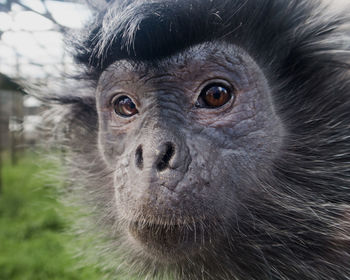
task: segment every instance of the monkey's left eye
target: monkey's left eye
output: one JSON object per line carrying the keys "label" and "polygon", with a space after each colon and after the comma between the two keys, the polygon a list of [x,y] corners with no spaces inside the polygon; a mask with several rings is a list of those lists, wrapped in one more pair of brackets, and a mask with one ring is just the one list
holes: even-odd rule
{"label": "monkey's left eye", "polygon": [[125,96],[120,96],[114,101],[113,102],[114,109],[117,114],[123,117],[130,117],[138,113],[138,111],[135,104],[129,97]]}
{"label": "monkey's left eye", "polygon": [[201,91],[201,92],[196,103],[196,107],[209,108],[216,108],[222,106],[228,102],[232,97],[231,89],[225,86],[218,84],[211,84],[207,86]]}

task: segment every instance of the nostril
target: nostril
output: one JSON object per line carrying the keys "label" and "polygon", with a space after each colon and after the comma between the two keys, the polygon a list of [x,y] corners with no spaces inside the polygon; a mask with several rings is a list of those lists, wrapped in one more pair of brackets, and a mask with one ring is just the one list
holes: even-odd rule
{"label": "nostril", "polygon": [[143,169],[143,150],[142,145],[139,145],[136,150],[135,155],[135,162],[137,167],[141,170]]}
{"label": "nostril", "polygon": [[169,163],[175,152],[175,148],[173,144],[169,142],[168,142],[166,143],[165,144],[165,151],[163,155],[160,155],[160,159],[156,166],[156,167],[158,171],[162,171],[166,169],[169,165]]}

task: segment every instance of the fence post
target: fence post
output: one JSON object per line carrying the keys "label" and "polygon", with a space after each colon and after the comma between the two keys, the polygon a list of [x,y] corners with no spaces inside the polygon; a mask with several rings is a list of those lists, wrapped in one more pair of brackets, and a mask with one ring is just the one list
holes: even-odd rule
{"label": "fence post", "polygon": [[[0,135],[0,196],[2,193],[2,182],[3,184],[2,175],[2,135]],[[1,122],[1,118],[0,116],[0,120]]]}

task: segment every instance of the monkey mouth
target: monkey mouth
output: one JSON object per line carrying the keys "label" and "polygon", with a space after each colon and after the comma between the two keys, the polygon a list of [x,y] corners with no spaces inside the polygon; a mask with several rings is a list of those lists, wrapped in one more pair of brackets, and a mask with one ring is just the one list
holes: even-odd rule
{"label": "monkey mouth", "polygon": [[154,257],[158,257],[162,261],[168,262],[169,260],[174,261],[174,256],[181,259],[181,256],[188,256],[189,253],[196,254],[204,245],[208,239],[208,235],[204,233],[203,227],[196,223],[192,224],[175,224],[169,225],[138,222],[131,222],[129,225],[129,231],[132,236],[142,248],[145,252],[150,254]]}

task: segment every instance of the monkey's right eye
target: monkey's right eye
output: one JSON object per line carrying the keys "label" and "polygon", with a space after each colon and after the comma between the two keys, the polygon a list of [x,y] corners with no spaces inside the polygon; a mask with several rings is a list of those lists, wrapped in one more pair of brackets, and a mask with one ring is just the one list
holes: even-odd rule
{"label": "monkey's right eye", "polygon": [[196,103],[196,106],[202,108],[217,108],[222,106],[228,102],[229,102],[232,97],[234,97],[235,96],[231,93],[231,89],[229,87],[219,84],[210,84],[207,86],[202,90],[200,95]]}
{"label": "monkey's right eye", "polygon": [[123,117],[130,117],[138,113],[138,111],[135,104],[129,97],[125,96],[121,96],[117,98],[113,101],[113,103],[114,111],[119,115]]}

